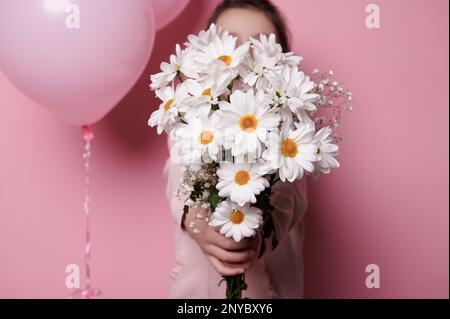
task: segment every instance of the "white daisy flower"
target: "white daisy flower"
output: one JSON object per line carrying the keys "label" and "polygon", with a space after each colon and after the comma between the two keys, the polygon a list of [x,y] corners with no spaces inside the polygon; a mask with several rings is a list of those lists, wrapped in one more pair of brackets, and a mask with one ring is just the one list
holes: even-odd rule
{"label": "white daisy flower", "polygon": [[179,72],[188,76],[189,77],[194,78],[199,77],[195,70],[195,66],[193,62],[195,59],[195,53],[191,50],[181,50],[180,44],[176,44],[176,53],[171,55],[169,63],[165,62],[161,62],[160,68],[162,72],[152,75],[151,76],[151,82],[150,89],[155,90],[160,89],[170,84],[175,78]]}
{"label": "white daisy flower", "polygon": [[187,48],[191,48],[195,50],[201,51],[217,38],[217,37],[222,38],[228,36],[228,32],[222,29],[223,28],[218,28],[215,24],[211,24],[208,30],[203,30],[197,35],[188,35],[188,42],[185,44]]}
{"label": "white daisy flower", "polygon": [[302,57],[294,55],[294,52],[289,52],[283,53],[282,48],[280,44],[276,42],[276,37],[273,33],[268,36],[261,33],[259,41],[251,38],[251,42],[254,49],[264,53],[271,57],[275,57],[277,61],[278,67],[282,67],[286,65],[291,66],[297,66],[303,59]]}
{"label": "white daisy flower", "polygon": [[192,120],[188,123],[177,128],[175,134],[181,155],[185,164],[194,163],[200,163],[205,155],[217,162],[217,154],[219,153],[221,142],[221,135],[217,125],[219,118],[214,114],[210,117],[200,117]]}
{"label": "white daisy flower", "polygon": [[292,183],[295,179],[302,179],[305,170],[310,173],[314,171],[314,163],[317,159],[317,153],[318,147],[313,139],[315,131],[313,126],[309,125],[297,125],[295,130],[286,125],[282,131],[281,135],[271,134],[268,148],[263,154],[263,158],[267,161],[267,165],[273,169],[279,169],[279,174],[280,178],[283,182],[287,180]]}
{"label": "white daisy flower", "polygon": [[171,87],[166,87],[163,89],[155,91],[156,95],[162,102],[157,110],[152,113],[150,118],[148,121],[148,125],[152,127],[157,126],[157,133],[160,134],[170,126],[176,122],[178,118],[179,114],[179,107],[183,104],[185,100],[188,96],[188,92],[183,84],[179,84],[175,90]]}
{"label": "white daisy flower", "polygon": [[267,36],[265,34],[261,34],[259,40],[250,37],[251,49],[251,57],[247,59],[240,69],[240,75],[243,79],[243,82],[251,87],[256,86],[257,89],[262,89],[267,90],[271,83],[270,78],[276,75],[271,74],[279,69],[278,63],[282,54],[282,49],[280,44],[276,43],[276,38],[274,34]]}
{"label": "white daisy flower", "polygon": [[222,62],[216,61],[207,66],[207,69],[202,72],[197,80],[198,82],[205,83],[211,83],[215,82],[219,79],[221,83],[227,82],[229,84],[238,77],[239,73],[238,68],[228,68],[224,69]]}
{"label": "white daisy flower", "polygon": [[280,58],[282,54],[282,48],[280,44],[276,42],[276,37],[273,33],[268,36],[264,34],[261,34],[259,40],[257,40],[253,38],[250,39],[251,45],[252,43],[253,52],[257,51],[258,52],[263,53],[268,56],[271,57],[275,58],[277,62]]}
{"label": "white daisy flower", "polygon": [[307,76],[296,67],[285,67],[282,71],[280,75],[272,78],[274,89],[275,87],[274,98],[275,103],[284,107],[288,107],[292,113],[299,115],[301,110],[312,111],[316,110],[316,106],[314,103],[319,99],[320,95],[312,93],[312,91],[316,84]]}
{"label": "white daisy flower", "polygon": [[[222,66],[219,62],[215,68],[212,68],[211,64],[204,61],[205,54],[208,50],[208,47],[217,41],[221,42],[224,38],[230,37],[229,33],[225,30],[216,26],[213,23],[207,31],[201,31],[198,36],[196,35],[192,35],[188,36],[188,42],[185,44],[188,52],[190,52],[189,56],[190,64],[190,69],[194,70],[199,74],[203,74],[202,78],[190,76],[192,78],[204,81],[206,76],[212,73],[218,74],[213,70]],[[219,72],[223,71],[223,68],[220,68]],[[209,76],[210,79],[213,76]]]}
{"label": "white daisy flower", "polygon": [[230,79],[227,73],[223,73],[213,80],[201,82],[190,79],[185,81],[184,84],[189,92],[192,96],[186,104],[184,108],[180,109],[181,112],[185,112],[187,119],[199,117],[204,117],[208,116],[212,108],[212,105],[218,105],[220,96],[224,94],[229,94],[228,86],[230,82]]}
{"label": "white daisy flower", "polygon": [[277,109],[270,109],[268,100],[263,91],[259,90],[255,95],[251,89],[246,94],[241,91],[235,91],[230,97],[230,103],[224,102],[219,103],[220,108],[219,115],[222,119],[220,123],[226,134],[226,143],[225,148],[231,148],[233,156],[249,154],[254,154],[258,157],[260,156],[262,149],[261,143],[266,143],[267,136],[268,132],[278,128],[280,117],[277,113]]}
{"label": "white daisy flower", "polygon": [[328,174],[332,168],[339,168],[340,164],[334,157],[339,154],[339,146],[333,143],[333,138],[331,137],[332,131],[331,127],[326,126],[319,130],[315,135],[314,139],[318,146],[317,152],[318,156],[318,161],[316,162],[316,166],[321,173]]}
{"label": "white daisy flower", "polygon": [[220,168],[216,171],[219,178],[219,182],[216,186],[219,191],[219,196],[224,197],[228,197],[233,201],[242,206],[249,202],[256,203],[256,199],[255,195],[259,195],[265,188],[269,186],[269,182],[261,175],[261,164],[237,163],[229,163],[225,162],[220,164]]}
{"label": "white daisy flower", "polygon": [[262,211],[255,207],[251,207],[248,203],[244,206],[240,206],[229,200],[225,200],[220,203],[211,217],[210,226],[215,227],[220,227],[220,233],[228,238],[232,237],[237,242],[247,237],[251,237],[255,235],[257,230],[261,225],[263,220],[262,215]]}
{"label": "white daisy flower", "polygon": [[262,89],[266,90],[269,86],[271,84],[269,80],[275,70],[278,58],[269,56],[264,52],[260,52],[259,50],[254,50],[252,54],[254,59],[249,59],[249,61],[240,69],[239,73],[242,78],[244,83],[251,87],[256,86],[257,89]]}
{"label": "white daisy flower", "polygon": [[282,53],[279,61],[281,65],[293,66],[297,66],[303,59],[304,58],[300,56],[296,56],[293,52],[288,52],[286,53]]}
{"label": "white daisy flower", "polygon": [[220,66],[221,70],[233,69],[237,68],[245,58],[248,53],[249,47],[249,43],[247,42],[238,47],[236,45],[237,38],[225,33],[221,38],[219,37],[214,38],[211,43],[204,47],[197,57],[197,62],[207,68],[205,72],[210,70],[212,65]]}
{"label": "white daisy flower", "polygon": [[162,72],[152,75],[151,76],[151,84],[150,86],[152,90],[156,90],[165,87],[172,82],[176,78],[177,73],[180,69],[180,62],[182,53],[181,48],[178,43],[176,46],[176,54],[172,54],[170,57],[170,63],[164,62],[161,63],[160,68]]}

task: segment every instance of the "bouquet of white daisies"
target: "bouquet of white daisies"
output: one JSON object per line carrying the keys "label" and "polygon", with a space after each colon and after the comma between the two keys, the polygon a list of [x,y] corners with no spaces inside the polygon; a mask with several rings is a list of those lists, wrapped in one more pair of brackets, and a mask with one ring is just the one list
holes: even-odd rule
{"label": "bouquet of white daisies", "polygon": [[[337,159],[339,138],[334,131],[339,125],[340,116],[343,109],[351,110],[352,94],[331,79],[332,70],[321,75],[317,69],[312,72],[318,80],[312,79],[298,68],[302,58],[290,53],[283,52],[274,35],[264,35],[237,46],[236,38],[212,24],[207,31],[202,31],[198,36],[190,35],[184,49],[176,44],[176,53],[170,57],[170,62],[161,63],[161,72],[151,76],[151,87],[161,101],[159,108],[152,114],[148,122],[160,135],[164,130],[174,142],[171,152],[171,160],[183,163],[183,177],[177,195],[186,198],[184,214],[188,212],[190,207],[210,208],[211,215],[198,214],[195,218],[207,221],[211,226],[220,228],[220,233],[237,241],[254,235],[260,231],[264,239],[271,237],[273,246],[277,245],[272,216],[273,207],[270,203],[271,187],[277,182],[293,182],[309,174],[329,173],[331,169],[339,167]],[[244,275],[225,277],[227,284],[227,298],[239,298],[246,287]],[[189,226],[198,233],[194,220]],[[327,112],[317,113],[322,109],[331,111],[331,117]]]}

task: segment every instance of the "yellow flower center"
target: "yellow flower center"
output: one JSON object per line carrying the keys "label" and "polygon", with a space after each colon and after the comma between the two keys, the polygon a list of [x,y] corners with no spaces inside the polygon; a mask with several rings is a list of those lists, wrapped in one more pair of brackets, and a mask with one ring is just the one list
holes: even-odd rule
{"label": "yellow flower center", "polygon": [[174,99],[171,99],[167,101],[163,108],[164,112],[167,112],[170,108],[174,101]]}
{"label": "yellow flower center", "polygon": [[207,145],[209,144],[213,141],[214,137],[214,133],[208,130],[204,130],[206,131],[202,131],[199,136],[199,140],[202,145]]}
{"label": "yellow flower center", "polygon": [[208,88],[206,89],[202,92],[203,97],[204,96],[211,96],[211,88]]}
{"label": "yellow flower center", "polygon": [[232,62],[232,57],[229,55],[221,55],[223,56],[219,56],[218,59],[219,60],[225,63],[226,66],[230,66]]}
{"label": "yellow flower center", "polygon": [[242,211],[234,209],[233,210],[230,214],[229,219],[233,224],[240,224],[244,221],[244,217],[245,217]]}
{"label": "yellow flower center", "polygon": [[250,176],[248,172],[244,170],[239,170],[241,171],[236,172],[234,179],[235,179],[235,183],[242,186],[242,185],[246,185],[249,181],[250,180]]}
{"label": "yellow flower center", "polygon": [[281,144],[280,150],[281,154],[285,157],[293,158],[297,155],[298,151],[298,147],[296,143],[291,139],[287,138]]}
{"label": "yellow flower center", "polygon": [[241,117],[239,121],[240,128],[244,131],[249,132],[253,132],[257,127],[258,122],[255,116],[249,114]]}

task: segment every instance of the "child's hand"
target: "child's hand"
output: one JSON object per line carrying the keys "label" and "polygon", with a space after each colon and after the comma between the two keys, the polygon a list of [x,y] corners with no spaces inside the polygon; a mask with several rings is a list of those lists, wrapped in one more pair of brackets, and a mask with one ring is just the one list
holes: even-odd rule
{"label": "child's hand", "polygon": [[225,237],[219,233],[218,229],[211,227],[203,220],[196,220],[196,227],[200,232],[195,234],[192,228],[188,227],[189,223],[194,220],[196,214],[203,213],[206,217],[209,210],[197,208],[191,208],[186,216],[184,227],[189,234],[197,243],[205,255],[219,274],[223,276],[229,276],[241,274],[252,267],[257,258],[258,236],[246,238],[237,243],[233,239]]}

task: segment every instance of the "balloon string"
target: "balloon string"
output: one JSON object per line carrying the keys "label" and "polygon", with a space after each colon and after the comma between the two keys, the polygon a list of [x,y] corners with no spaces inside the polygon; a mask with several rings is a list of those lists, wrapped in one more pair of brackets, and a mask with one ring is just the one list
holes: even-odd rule
{"label": "balloon string", "polygon": [[84,199],[84,205],[83,205],[85,216],[85,225],[86,229],[85,238],[85,257],[86,282],[85,286],[74,291],[69,298],[82,298],[89,299],[94,298],[100,295],[102,291],[91,287],[92,280],[91,279],[91,271],[90,267],[91,261],[91,245],[90,222],[90,217],[91,213],[90,208],[90,198],[89,194],[90,178],[90,170],[91,148],[91,142],[94,137],[91,126],[83,126],[83,137],[85,144],[83,154],[85,172]]}

